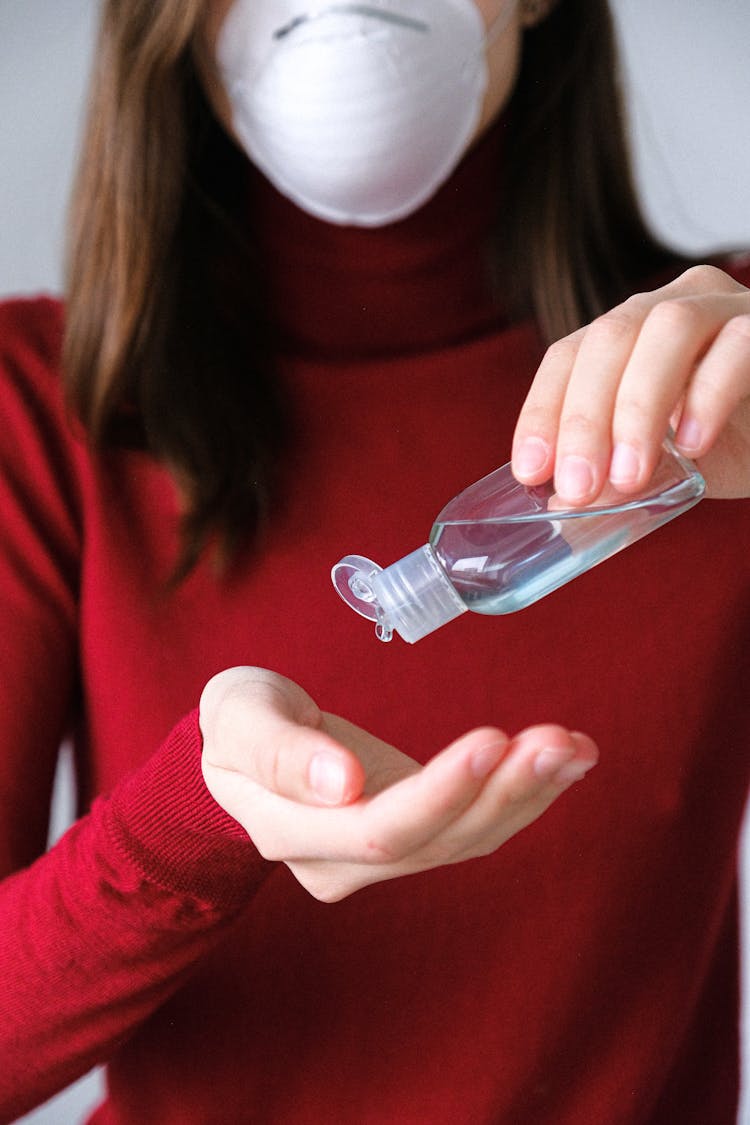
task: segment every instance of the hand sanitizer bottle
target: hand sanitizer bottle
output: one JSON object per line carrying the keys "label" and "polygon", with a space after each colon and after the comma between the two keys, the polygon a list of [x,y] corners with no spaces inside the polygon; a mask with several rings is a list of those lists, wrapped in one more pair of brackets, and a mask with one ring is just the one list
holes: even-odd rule
{"label": "hand sanitizer bottle", "polygon": [[665,440],[660,461],[646,490],[626,498],[609,485],[591,507],[568,508],[558,499],[551,484],[529,488],[515,481],[509,465],[503,466],[460,493],[438,514],[427,544],[384,569],[360,556],[346,556],[332,570],[333,584],[345,602],[361,615],[375,621],[378,638],[388,642],[395,632],[411,644],[467,611],[497,616],[522,609],[681,514],[700,501],[706,486],[697,468],[678,453],[669,439]]}

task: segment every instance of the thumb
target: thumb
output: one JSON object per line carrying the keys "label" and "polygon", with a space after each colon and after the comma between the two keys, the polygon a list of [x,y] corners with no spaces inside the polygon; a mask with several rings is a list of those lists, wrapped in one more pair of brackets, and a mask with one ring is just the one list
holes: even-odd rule
{"label": "thumb", "polygon": [[204,742],[204,756],[212,766],[241,774],[274,794],[304,803],[331,806],[349,804],[361,795],[365,780],[364,769],[354,754],[321,729],[322,712],[308,694],[291,680],[264,669],[239,666],[219,673],[207,683],[201,696],[199,720]]}

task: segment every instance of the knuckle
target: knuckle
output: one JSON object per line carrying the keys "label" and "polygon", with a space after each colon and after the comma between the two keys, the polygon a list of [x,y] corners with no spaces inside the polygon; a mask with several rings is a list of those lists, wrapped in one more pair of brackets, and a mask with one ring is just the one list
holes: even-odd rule
{"label": "knuckle", "polygon": [[523,430],[524,434],[540,435],[545,433],[550,425],[552,412],[543,402],[537,402],[533,400],[529,400],[523,409],[519,424],[519,431]]}
{"label": "knuckle", "polygon": [[712,412],[721,405],[727,394],[727,388],[722,375],[709,365],[699,370],[695,378],[692,389],[693,410],[701,413]]}
{"label": "knuckle", "polygon": [[628,308],[626,303],[601,315],[592,322],[589,328],[589,338],[604,348],[609,348],[633,337],[637,331],[641,317],[632,307]]}
{"label": "knuckle", "polygon": [[204,686],[200,696],[199,707],[202,720],[206,722],[215,719],[222,705],[235,689],[240,669],[225,669],[213,675]]}
{"label": "knuckle", "polygon": [[693,416],[710,425],[713,417],[720,408],[722,401],[722,395],[712,381],[707,381],[696,382],[692,398],[691,412]]}
{"label": "knuckle", "polygon": [[654,296],[652,292],[638,292],[629,296],[619,307],[624,311],[632,318],[642,320],[643,318],[653,306]]}
{"label": "knuckle", "polygon": [[698,306],[688,298],[678,298],[664,299],[653,308],[646,318],[646,326],[648,330],[661,335],[683,335],[692,331],[701,319],[701,312]]}
{"label": "knuckle", "polygon": [[750,313],[736,315],[729,320],[722,330],[725,335],[746,349],[750,349]]}
{"label": "knuckle", "polygon": [[561,445],[571,441],[578,446],[595,437],[596,433],[596,424],[592,418],[580,411],[564,414],[561,423]]}
{"label": "knuckle", "polygon": [[701,263],[689,267],[678,277],[678,283],[692,289],[698,289],[703,292],[715,290],[725,290],[734,284],[731,278],[723,271],[717,267],[707,263]]}
{"label": "knuckle", "polygon": [[506,827],[514,823],[516,819],[528,805],[530,800],[529,786],[521,779],[515,779],[513,783],[509,785],[502,798],[499,808],[499,812]]}
{"label": "knuckle", "polygon": [[617,421],[620,426],[624,423],[629,430],[633,430],[637,433],[641,433],[646,429],[650,429],[652,421],[652,408],[639,396],[631,392],[621,392],[617,400],[616,409]]}
{"label": "knuckle", "polygon": [[557,368],[572,366],[577,356],[581,342],[581,337],[578,332],[558,340],[549,345],[545,354],[544,361],[545,365]]}

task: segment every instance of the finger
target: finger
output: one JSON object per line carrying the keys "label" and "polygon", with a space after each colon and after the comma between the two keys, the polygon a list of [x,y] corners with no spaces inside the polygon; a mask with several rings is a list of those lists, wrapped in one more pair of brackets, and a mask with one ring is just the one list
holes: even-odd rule
{"label": "finger", "polygon": [[462,737],[416,772],[403,778],[377,795],[337,809],[323,809],[294,803],[267,792],[260,792],[258,786],[249,782],[242,787],[236,818],[245,826],[264,857],[294,863],[319,861],[369,865],[398,863],[411,851],[421,848],[472,802],[508,748],[508,737],[494,728],[481,728]]}
{"label": "finger", "polygon": [[[595,498],[611,468],[612,419],[619,382],[646,315],[663,301],[698,295],[702,298],[734,296],[746,301],[747,290],[719,269],[708,265],[692,267],[669,283],[648,293],[638,294],[575,333],[550,346],[534,380],[518,420],[513,445],[512,464],[514,474],[520,482],[534,486],[548,480],[554,471],[557,492],[570,503],[584,503]],[[633,460],[628,443],[623,440],[614,467],[616,477],[625,479],[633,470]],[[646,445],[653,461],[658,454],[658,441],[651,437]]]}
{"label": "finger", "polygon": [[637,294],[589,324],[579,347],[562,406],[555,457],[555,488],[560,497],[572,505],[593,502],[608,479],[619,491],[632,492],[644,487],[653,472],[669,422],[700,354],[725,321],[728,309],[746,307],[747,291],[718,269],[707,266],[692,268],[664,286],[647,293]]}
{"label": "finger", "polygon": [[359,858],[365,862],[389,862],[400,859],[420,850],[438,836],[474,802],[491,774],[503,759],[509,744],[508,736],[495,728],[479,728],[463,736],[435,757],[420,771],[386,790],[373,799],[365,811],[363,850]]}
{"label": "finger", "polygon": [[606,480],[611,458],[611,420],[620,381],[654,298],[649,295],[637,295],[598,318],[589,325],[581,342],[562,405],[555,459],[554,481],[557,494],[565,501],[572,504],[584,504],[594,499],[600,492]]}
{"label": "finger", "polygon": [[665,297],[685,295],[734,294],[747,292],[746,287],[718,267],[707,263],[701,263],[689,267],[676,278],[655,291]]}
{"label": "finger", "polygon": [[560,415],[568,383],[585,331],[581,329],[549,346],[537,371],[521,411],[515,428],[512,451],[512,471],[519,482],[531,486],[543,483],[552,476]]}
{"label": "finger", "polygon": [[728,321],[721,330],[707,353],[697,367],[685,399],[676,440],[681,452],[690,457],[700,457],[708,452],[740,403],[750,395],[750,313],[743,312]]}
{"label": "finger", "polygon": [[384,858],[377,863],[314,861],[292,861],[288,866],[304,886],[316,897],[327,902],[337,901],[366,885],[487,854],[493,851],[543,813],[563,792],[587,773],[599,759],[596,746],[586,735],[566,732],[559,727],[538,727],[519,736],[503,755],[499,767],[493,767],[477,798],[440,833],[426,841],[425,845],[395,859]]}
{"label": "finger", "polygon": [[[451,834],[461,833],[465,857],[489,853],[534,821],[569,787],[582,779],[596,765],[599,756],[597,746],[588,736],[553,725],[541,725],[527,730],[514,738],[501,766],[495,772],[477,800],[461,821],[452,826]],[[456,849],[457,842],[446,839],[443,843]]]}
{"label": "finger", "polygon": [[[492,850],[542,813],[565,789],[585,775],[599,759],[595,744],[585,735],[572,735],[560,726],[547,725],[531,728],[512,741],[494,741],[492,730],[474,732],[432,761],[419,777],[388,792],[388,823],[374,827],[373,839],[379,843],[377,861],[408,860],[411,870],[456,861],[468,855]],[[462,766],[456,750],[469,757],[470,777]],[[416,812],[409,807],[415,799],[419,802]],[[369,810],[372,824],[375,802]]]}
{"label": "finger", "polygon": [[397,854],[381,853],[375,863],[354,865],[346,870],[337,886],[360,884],[420,871],[490,853],[535,820],[567,789],[586,775],[598,761],[598,750],[592,740],[584,734],[570,733],[558,726],[545,725],[528,729],[507,745],[498,764],[491,767],[486,783],[479,788],[473,800],[453,803],[452,814],[441,822],[438,814],[432,819],[430,830],[420,839],[412,835]]}
{"label": "finger", "polygon": [[352,750],[363,767],[366,779],[363,795],[372,796],[413,774],[421,771],[422,767],[419,763],[365,730],[336,715],[325,713],[324,718],[324,728],[336,741]]}
{"label": "finger", "polygon": [[359,797],[364,785],[364,770],[354,754],[321,729],[322,715],[313,700],[294,682],[261,669],[238,668],[219,674],[204,688],[200,709],[205,751],[213,765],[242,775],[268,791],[296,801],[329,806],[347,804]]}
{"label": "finger", "polygon": [[[514,738],[501,768],[491,781],[506,803],[523,803],[531,797],[535,799],[537,782],[560,789],[583,777],[598,761],[598,749],[591,738],[580,732],[570,732],[565,728],[551,723],[528,728]],[[492,786],[487,791],[488,800],[493,797]]]}
{"label": "finger", "polygon": [[725,326],[727,318],[742,300],[738,295],[673,298],[660,302],[648,314],[623,373],[617,393],[612,422],[614,448],[608,478],[623,493],[635,492],[645,486],[659,458],[663,440],[676,407],[684,399],[683,412],[699,360],[706,350],[713,350],[714,342]]}

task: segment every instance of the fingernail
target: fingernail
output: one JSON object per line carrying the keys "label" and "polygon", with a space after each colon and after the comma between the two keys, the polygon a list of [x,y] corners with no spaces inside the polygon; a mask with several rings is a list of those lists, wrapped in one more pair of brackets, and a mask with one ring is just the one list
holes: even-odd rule
{"label": "fingernail", "polygon": [[471,769],[474,776],[478,779],[482,779],[488,776],[497,766],[503,758],[507,749],[507,742],[497,742],[488,745],[474,752],[471,757]]}
{"label": "fingernail", "polygon": [[583,500],[588,497],[593,488],[593,473],[591,465],[586,458],[570,455],[564,458],[559,468],[556,480],[557,491],[565,498],[572,501]]}
{"label": "fingernail", "polygon": [[315,756],[310,762],[308,778],[310,786],[317,796],[326,803],[333,805],[341,803],[344,797],[346,785],[346,774],[341,761],[332,755],[322,753]]}
{"label": "fingernail", "polygon": [[638,451],[632,446],[626,443],[618,443],[613,452],[610,469],[609,479],[614,485],[635,483],[640,478],[641,460]]}
{"label": "fingernail", "polygon": [[676,442],[679,447],[687,452],[695,451],[701,448],[702,440],[701,426],[695,418],[682,418],[676,437]]}
{"label": "fingernail", "polygon": [[580,759],[571,760],[571,754],[575,752],[569,748],[546,748],[537,755],[534,765],[535,772],[540,779],[552,781],[561,785],[571,784],[582,779],[594,766],[596,762],[590,762]]}
{"label": "fingernail", "polygon": [[542,779],[549,779],[558,774],[569,762],[574,751],[570,748],[558,748],[545,748],[538,753],[534,762],[534,770],[537,776]]}
{"label": "fingernail", "polygon": [[589,763],[578,760],[569,763],[561,768],[554,779],[557,783],[562,785],[569,784],[582,780],[593,767],[594,763]]}
{"label": "fingernail", "polygon": [[543,439],[536,437],[529,437],[524,439],[518,448],[513,458],[514,468],[520,477],[533,476],[545,466],[549,457],[549,447]]}

